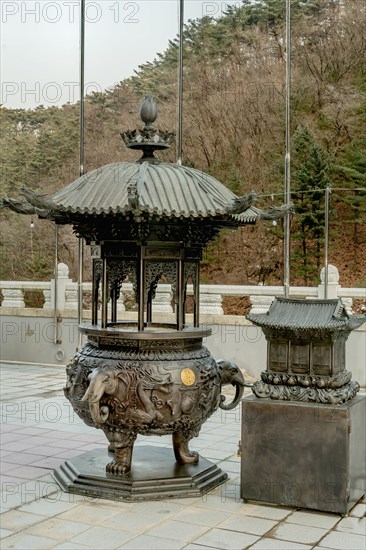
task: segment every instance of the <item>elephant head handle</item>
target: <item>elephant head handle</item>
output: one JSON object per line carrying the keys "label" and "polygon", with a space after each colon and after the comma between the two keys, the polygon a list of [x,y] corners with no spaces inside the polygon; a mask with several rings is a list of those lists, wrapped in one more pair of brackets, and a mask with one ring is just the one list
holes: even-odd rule
{"label": "elephant head handle", "polygon": [[92,418],[96,426],[99,426],[103,424],[107,421],[109,414],[109,408],[105,406],[100,407],[100,400],[105,393],[110,395],[114,393],[118,384],[115,371],[107,366],[99,366],[92,371],[88,376],[90,383],[84,395],[81,400],[83,402],[87,401],[89,405],[89,410]]}
{"label": "elephant head handle", "polygon": [[220,360],[215,361],[219,368],[219,372],[221,380],[221,386],[232,384],[235,388],[235,396],[232,402],[225,404],[225,396],[221,395],[221,401],[219,407],[224,410],[231,410],[237,406],[243,394],[244,387],[250,385],[245,382],[244,377],[241,371],[237,365],[233,362],[220,359]]}

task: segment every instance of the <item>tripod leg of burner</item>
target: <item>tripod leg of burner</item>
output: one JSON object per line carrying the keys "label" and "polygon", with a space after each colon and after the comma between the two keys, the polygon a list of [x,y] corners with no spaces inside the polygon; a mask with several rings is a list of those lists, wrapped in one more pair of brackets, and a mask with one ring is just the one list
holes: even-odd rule
{"label": "tripod leg of burner", "polygon": [[191,438],[184,437],[181,433],[173,433],[173,445],[176,461],[180,464],[185,465],[183,464],[198,463],[199,461],[199,456],[197,452],[189,451],[188,444]]}
{"label": "tripod leg of burner", "polygon": [[106,469],[107,473],[122,475],[126,474],[130,471],[131,467],[132,456],[134,443],[136,439],[137,435],[136,433],[119,433],[121,432],[115,434],[115,438],[114,442],[110,442],[110,448],[113,444],[114,449],[115,457],[113,461],[107,464]]}

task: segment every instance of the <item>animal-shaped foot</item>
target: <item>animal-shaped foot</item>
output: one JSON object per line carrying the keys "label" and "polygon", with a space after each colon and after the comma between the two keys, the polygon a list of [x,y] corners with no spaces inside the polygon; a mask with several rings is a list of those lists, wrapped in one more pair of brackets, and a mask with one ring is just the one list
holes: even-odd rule
{"label": "animal-shaped foot", "polygon": [[118,460],[113,460],[113,461],[107,464],[106,467],[106,472],[112,474],[119,475],[123,475],[127,474],[130,470],[130,465],[120,462],[116,461]]}
{"label": "animal-shaped foot", "polygon": [[199,455],[197,452],[189,450],[188,445],[189,440],[184,437],[180,434],[175,433],[173,436],[173,445],[175,457],[177,462],[182,465],[187,464],[199,463]]}

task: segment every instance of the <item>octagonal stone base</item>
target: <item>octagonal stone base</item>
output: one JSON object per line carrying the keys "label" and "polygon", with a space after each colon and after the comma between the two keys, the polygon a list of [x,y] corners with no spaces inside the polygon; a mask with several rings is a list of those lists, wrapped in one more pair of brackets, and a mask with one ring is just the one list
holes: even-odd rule
{"label": "octagonal stone base", "polygon": [[154,500],[172,498],[199,497],[223,483],[228,479],[228,475],[215,465],[201,457],[198,464],[179,465],[174,461],[173,449],[148,446],[135,446],[131,471],[126,475],[116,475],[106,473],[105,464],[115,456],[101,448],[78,456],[67,461],[54,471],[54,477],[64,491],[83,495],[89,497],[102,498],[118,501],[131,501]]}

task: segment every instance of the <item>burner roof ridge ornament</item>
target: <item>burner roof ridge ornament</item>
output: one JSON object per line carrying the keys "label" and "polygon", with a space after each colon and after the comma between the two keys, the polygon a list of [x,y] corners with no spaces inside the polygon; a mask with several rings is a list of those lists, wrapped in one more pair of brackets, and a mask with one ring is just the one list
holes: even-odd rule
{"label": "burner roof ridge ornament", "polygon": [[148,162],[157,165],[160,161],[154,156],[154,151],[168,149],[176,133],[165,131],[157,130],[153,125],[157,117],[158,112],[156,104],[152,96],[148,95],[142,103],[140,107],[140,116],[145,125],[143,129],[128,130],[120,133],[127,147],[131,149],[143,150],[143,155],[138,162]]}

